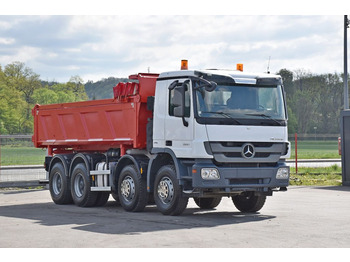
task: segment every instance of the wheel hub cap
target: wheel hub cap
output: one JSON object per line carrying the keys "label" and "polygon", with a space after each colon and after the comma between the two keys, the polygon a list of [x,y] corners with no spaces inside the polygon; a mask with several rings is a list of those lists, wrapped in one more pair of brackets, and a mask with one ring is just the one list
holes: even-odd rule
{"label": "wheel hub cap", "polygon": [[78,174],[76,177],[75,181],[74,182],[74,190],[77,197],[81,197],[83,196],[84,188],[84,181],[82,175],[83,174]]}
{"label": "wheel hub cap", "polygon": [[55,173],[54,175],[53,182],[53,190],[56,195],[60,194],[60,193],[62,189],[62,181],[61,177],[59,173]]}
{"label": "wheel hub cap", "polygon": [[132,178],[128,176],[122,181],[121,186],[121,193],[124,198],[129,201],[130,201],[134,198],[135,194],[135,184]]}
{"label": "wheel hub cap", "polygon": [[166,204],[170,202],[173,198],[174,194],[174,187],[172,182],[168,177],[164,178],[159,182],[157,190],[158,195],[162,202]]}

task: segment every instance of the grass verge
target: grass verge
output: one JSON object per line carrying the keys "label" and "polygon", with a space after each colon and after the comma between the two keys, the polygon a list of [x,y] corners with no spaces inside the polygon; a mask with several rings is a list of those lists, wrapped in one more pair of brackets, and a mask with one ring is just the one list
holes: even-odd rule
{"label": "grass verge", "polygon": [[[338,141],[336,140],[322,141],[313,141],[307,140],[309,141],[298,141],[297,147],[298,159],[340,159],[341,157],[338,152]],[[291,159],[295,159],[295,145],[294,141],[291,141]]]}
{"label": "grass verge", "polygon": [[46,151],[42,149],[31,147],[25,147],[23,146],[19,147],[9,146],[5,145],[7,146],[1,146],[1,166],[20,165],[39,165],[44,163]]}
{"label": "grass verge", "polygon": [[332,166],[323,168],[308,168],[304,167],[298,168],[298,173],[296,174],[295,168],[291,168],[290,181],[290,185],[294,185],[317,186],[340,186],[342,183],[342,172],[341,168],[337,164]]}

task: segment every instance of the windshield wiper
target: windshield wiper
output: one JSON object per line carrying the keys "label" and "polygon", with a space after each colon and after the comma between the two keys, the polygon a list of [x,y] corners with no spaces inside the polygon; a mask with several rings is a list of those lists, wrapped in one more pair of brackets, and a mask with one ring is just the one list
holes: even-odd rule
{"label": "windshield wiper", "polygon": [[282,123],[277,120],[273,118],[269,115],[256,113],[248,113],[244,115],[254,116],[258,116],[263,117],[266,119],[272,120],[273,121],[279,125],[283,125]]}
{"label": "windshield wiper", "polygon": [[206,111],[201,112],[204,113],[209,113],[216,114],[220,115],[225,116],[225,117],[235,121],[237,124],[241,125],[241,123],[236,119],[231,116],[231,115],[224,112],[218,111],[214,112]]}

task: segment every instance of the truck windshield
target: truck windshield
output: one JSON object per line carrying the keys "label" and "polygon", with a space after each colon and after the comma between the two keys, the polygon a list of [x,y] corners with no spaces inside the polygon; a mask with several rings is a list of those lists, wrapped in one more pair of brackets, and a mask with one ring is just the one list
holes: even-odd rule
{"label": "truck windshield", "polygon": [[[227,83],[225,84],[218,84],[214,91],[206,91],[204,87],[195,88],[196,104],[196,111],[197,121],[208,124],[217,124],[224,123],[251,125],[286,125],[286,119],[282,88],[280,85],[272,86],[238,85]],[[197,85],[194,82],[194,87]]]}

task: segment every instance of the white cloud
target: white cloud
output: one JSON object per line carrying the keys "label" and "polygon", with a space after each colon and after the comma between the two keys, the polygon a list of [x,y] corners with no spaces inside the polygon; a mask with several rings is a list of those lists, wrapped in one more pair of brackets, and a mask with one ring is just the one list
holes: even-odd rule
{"label": "white cloud", "polygon": [[44,78],[65,81],[74,73],[83,76],[83,80],[98,80],[102,77],[124,77],[139,71],[147,72],[149,66],[151,71],[160,72],[170,70],[177,70],[181,59],[188,59],[190,68],[235,68],[235,63],[243,63],[246,71],[266,71],[268,60],[271,56],[270,68],[273,73],[282,68],[292,69],[305,68],[315,73],[342,72],[342,28],[343,16],[191,16],[146,16],[124,15],[124,16],[32,16],[0,17],[0,32],[0,57],[2,65],[16,61],[24,62]]}
{"label": "white cloud", "polygon": [[1,38],[0,36],[0,46],[1,44],[5,45],[9,45],[14,43],[15,41],[15,39],[13,38]]}

